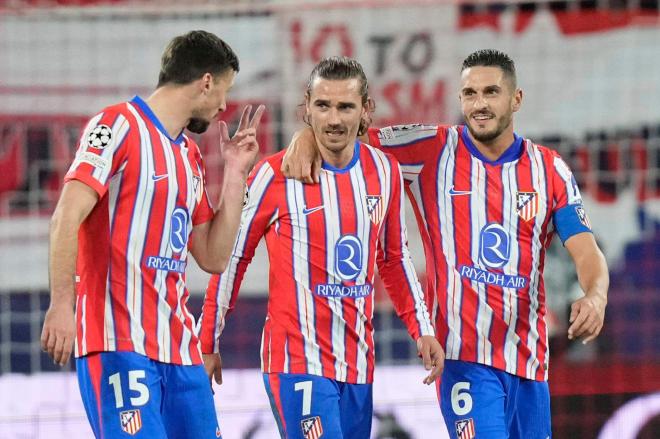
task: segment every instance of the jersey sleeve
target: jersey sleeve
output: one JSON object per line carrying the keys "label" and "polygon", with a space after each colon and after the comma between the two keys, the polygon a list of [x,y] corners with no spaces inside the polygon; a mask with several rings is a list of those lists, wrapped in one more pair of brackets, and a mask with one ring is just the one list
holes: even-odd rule
{"label": "jersey sleeve", "polygon": [[370,144],[394,156],[400,164],[405,181],[414,181],[421,172],[428,160],[434,156],[434,151],[441,147],[444,142],[439,142],[438,136],[442,136],[444,131],[441,127],[433,125],[411,124],[386,127],[380,129],[370,128],[368,132]]}
{"label": "jersey sleeve", "polygon": [[75,157],[64,179],[65,183],[72,180],[81,181],[95,190],[100,198],[107,192],[111,178],[124,166],[127,154],[126,142],[129,136],[129,122],[125,116],[115,110],[107,109],[90,119],[81,136]]}
{"label": "jersey sleeve", "polygon": [[197,146],[195,144],[195,161],[197,169],[197,172],[194,177],[195,185],[194,189],[197,203],[193,215],[193,225],[202,224],[212,219],[214,215],[213,207],[207,190],[206,177],[206,170],[202,155]]}
{"label": "jersey sleeve", "polygon": [[582,198],[578,187],[574,177],[569,167],[561,158],[558,154],[554,153],[553,158],[553,199],[554,203],[553,216],[553,223],[558,235],[563,243],[571,237],[579,233],[587,232],[591,232],[591,225],[584,208]]}
{"label": "jersey sleeve", "polygon": [[219,352],[219,337],[224,327],[224,321],[226,314],[234,307],[245,271],[253,258],[256,247],[270,224],[277,210],[276,191],[274,187],[275,174],[269,162],[262,162],[252,172],[248,180],[248,189],[242,213],[241,223],[229,263],[222,275],[213,275],[207,287],[201,315],[197,329],[203,353],[212,353]]}
{"label": "jersey sleeve", "polygon": [[406,326],[411,337],[415,340],[420,336],[435,334],[424,298],[423,291],[419,282],[412,262],[407,244],[407,232],[405,222],[405,212],[402,194],[403,180],[401,170],[396,161],[392,160],[391,191],[390,202],[380,234],[377,258],[379,274],[391,299],[397,313]]}

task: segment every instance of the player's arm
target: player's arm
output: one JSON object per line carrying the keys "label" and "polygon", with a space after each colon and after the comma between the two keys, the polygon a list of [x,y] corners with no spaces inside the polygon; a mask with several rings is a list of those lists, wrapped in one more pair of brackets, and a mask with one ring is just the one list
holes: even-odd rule
{"label": "player's arm", "polygon": [[50,223],[49,272],[51,294],[50,299],[50,305],[46,313],[41,338],[42,349],[46,351],[57,364],[64,366],[68,361],[72,352],[75,335],[75,318],[74,314],[76,266],[78,246],[78,233],[80,226],[96,204],[98,200],[98,195],[96,191],[87,185],[79,181],[74,180],[67,182],[64,186]]}
{"label": "player's arm", "polygon": [[222,366],[220,354],[219,338],[224,327],[225,318],[235,304],[245,272],[254,255],[256,247],[272,221],[277,209],[277,195],[283,191],[275,181],[274,171],[268,162],[263,162],[256,166],[248,181],[248,195],[242,212],[241,225],[233,245],[233,251],[226,271],[220,275],[216,274],[212,276],[206,290],[201,316],[197,328],[204,360],[205,368],[210,379],[214,378],[219,385],[222,381]]}
{"label": "player's arm", "polygon": [[239,225],[245,192],[245,186],[248,175],[257,158],[259,147],[256,137],[256,132],[265,107],[261,104],[250,121],[251,106],[246,106],[241,117],[238,129],[233,137],[229,138],[227,126],[224,122],[220,122],[222,154],[225,163],[220,203],[217,210],[210,221],[195,225],[192,235],[192,243],[191,252],[199,266],[206,271],[212,273],[223,273],[227,265]]}
{"label": "player's arm", "polygon": [[553,159],[553,195],[555,202],[553,221],[556,231],[573,260],[575,265],[580,286],[585,296],[572,303],[569,321],[568,337],[572,339],[582,337],[584,344],[596,338],[602,329],[607,301],[607,292],[609,285],[609,275],[606,261],[596,242],[591,230],[591,225],[583,205],[582,199],[576,182],[571,171],[564,161],[555,153]]}
{"label": "player's arm", "polygon": [[390,204],[381,229],[377,259],[379,274],[382,279],[398,315],[406,326],[411,337],[416,341],[419,354],[422,358],[425,368],[432,371],[423,381],[427,384],[432,383],[441,374],[444,364],[444,353],[439,343],[435,337],[435,333],[424,298],[424,294],[418,279],[412,262],[407,244],[407,232],[405,222],[405,211],[402,194],[403,178],[398,164],[393,160],[391,183],[391,188]]}
{"label": "player's arm", "polygon": [[604,256],[591,233],[583,232],[570,237],[564,244],[574,262],[580,286],[584,293],[584,297],[580,298],[572,304],[570,313],[568,335],[569,339],[583,338],[583,343],[587,343],[598,336],[603,326],[607,301],[607,295],[609,284],[609,276],[607,264]]}

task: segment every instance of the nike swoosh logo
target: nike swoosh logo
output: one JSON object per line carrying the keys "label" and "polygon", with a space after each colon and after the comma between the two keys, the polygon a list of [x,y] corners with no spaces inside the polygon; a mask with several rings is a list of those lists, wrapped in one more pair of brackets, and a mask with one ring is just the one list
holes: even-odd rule
{"label": "nike swoosh logo", "polygon": [[324,209],[324,205],[321,205],[313,208],[309,208],[309,209],[305,207],[302,211],[303,215],[308,215],[314,212]]}
{"label": "nike swoosh logo", "polygon": [[463,191],[455,190],[453,186],[449,189],[448,193],[451,196],[468,195],[471,194],[471,191]]}
{"label": "nike swoosh logo", "polygon": [[152,174],[152,179],[153,181],[157,181],[162,180],[168,178],[168,174],[162,174],[160,175]]}

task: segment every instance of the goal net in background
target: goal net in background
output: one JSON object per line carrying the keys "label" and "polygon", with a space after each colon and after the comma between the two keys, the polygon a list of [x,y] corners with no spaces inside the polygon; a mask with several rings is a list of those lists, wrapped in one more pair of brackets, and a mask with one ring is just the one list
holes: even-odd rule
{"label": "goal net in background", "polygon": [[[598,342],[585,346],[566,342],[566,310],[579,291],[570,259],[557,242],[549,252],[546,275],[552,357],[550,372],[554,435],[560,438],[660,437],[658,392],[660,388],[660,177],[660,23],[657,1],[509,2],[376,1],[306,2],[297,1],[192,3],[182,7],[170,2],[23,1],[0,0],[0,390],[0,437],[35,437],[50,431],[54,437],[89,435],[72,375],[45,373],[57,370],[39,350],[38,340],[48,299],[46,255],[48,220],[85,119],[109,104],[151,93],[157,78],[160,54],[172,36],[194,29],[207,29],[227,40],[240,56],[241,69],[224,118],[234,125],[245,103],[265,103],[268,108],[259,138],[264,155],[280,149],[302,123],[297,114],[308,73],[321,57],[338,54],[355,57],[364,65],[377,106],[375,124],[461,122],[457,96],[460,62],[471,51],[489,46],[509,53],[515,60],[524,97],[522,110],[516,114],[516,132],[558,150],[574,169],[598,239],[611,267],[612,282],[606,325]],[[223,342],[225,367],[234,369],[237,384],[257,376],[258,349],[268,287],[263,250],[248,271],[239,303],[228,323]],[[375,435],[390,421],[419,438],[441,420],[431,392],[417,394],[406,386],[401,392],[376,393]],[[228,384],[219,393],[220,422],[236,418],[237,431],[225,431],[226,438],[241,437],[253,428],[255,437],[267,437],[272,422],[260,384],[250,393]],[[403,365],[418,364],[413,347],[387,301],[381,299],[376,311],[377,360],[384,373],[416,373]],[[222,177],[216,130],[200,137],[213,196],[217,195]],[[192,309],[198,313],[207,276],[193,268],[189,273]],[[409,227],[416,265],[423,270],[423,255],[412,221]]]}

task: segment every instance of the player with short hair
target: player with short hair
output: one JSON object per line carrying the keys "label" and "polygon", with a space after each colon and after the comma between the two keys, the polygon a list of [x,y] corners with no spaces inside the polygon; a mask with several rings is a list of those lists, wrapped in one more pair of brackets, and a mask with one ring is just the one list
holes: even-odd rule
{"label": "player with short hair", "polygon": [[185,283],[185,270],[189,251],[201,267],[210,272],[222,272],[226,266],[238,228],[246,179],[259,150],[255,134],[264,109],[261,105],[249,122],[251,107],[245,108],[237,132],[230,140],[225,122],[220,122],[222,153],[225,163],[222,196],[218,210],[214,213],[205,186],[205,169],[198,145],[182,131],[186,128],[201,134],[226,106],[226,96],[240,67],[233,49],[215,35],[204,31],[193,31],[172,39],[163,55],[158,87],[146,101],[136,95],[132,100],[105,108],[90,120],[83,132],[76,156],[66,176],[64,187],[51,221],[50,240],[50,271],[51,303],[46,315],[40,343],[59,365],[67,364],[74,344],[79,384],[87,415],[96,437],[119,437],[126,434],[143,438],[168,437],[187,438],[220,437],[211,390],[204,371],[199,341],[194,330],[194,319],[185,305],[189,296]]}
{"label": "player with short hair", "polygon": [[[609,279],[606,262],[593,236],[577,185],[569,168],[557,152],[518,136],[513,130],[513,114],[521,108],[523,94],[517,86],[514,62],[505,54],[494,50],[480,50],[469,55],[462,64],[459,97],[465,122],[463,126],[404,125],[369,130],[368,137],[371,144],[395,156],[401,164],[419,226],[427,260],[428,295],[435,299],[436,328],[447,357],[439,389],[442,413],[451,436],[460,439],[475,437],[545,439],[551,436],[550,401],[547,382],[549,366],[543,274],[545,250],[556,232],[573,259],[584,296],[572,304],[568,334],[570,339],[582,337],[586,343],[598,335],[603,325]],[[285,174],[311,181],[318,172],[310,166],[317,162],[313,136],[307,129],[299,132],[283,167]]]}
{"label": "player with short hair", "polygon": [[308,185],[284,177],[280,171],[283,151],[265,159],[256,166],[249,179],[249,191],[232,259],[225,273],[211,278],[199,327],[207,373],[221,383],[221,366],[218,340],[226,315],[234,305],[244,273],[262,236],[266,239],[270,264],[270,277],[268,311],[263,333],[261,355],[264,382],[281,435],[288,438],[364,438],[370,435],[372,412],[372,385],[374,368],[373,311],[373,287],[376,265],[399,316],[405,324],[431,374],[424,380],[429,384],[440,374],[444,356],[437,340],[408,251],[402,192],[403,182],[399,165],[393,157],[356,140],[368,127],[370,105],[366,77],[359,63],[349,58],[333,57],[321,61],[311,73],[305,97],[306,120],[313,130],[323,161],[319,185]]}

